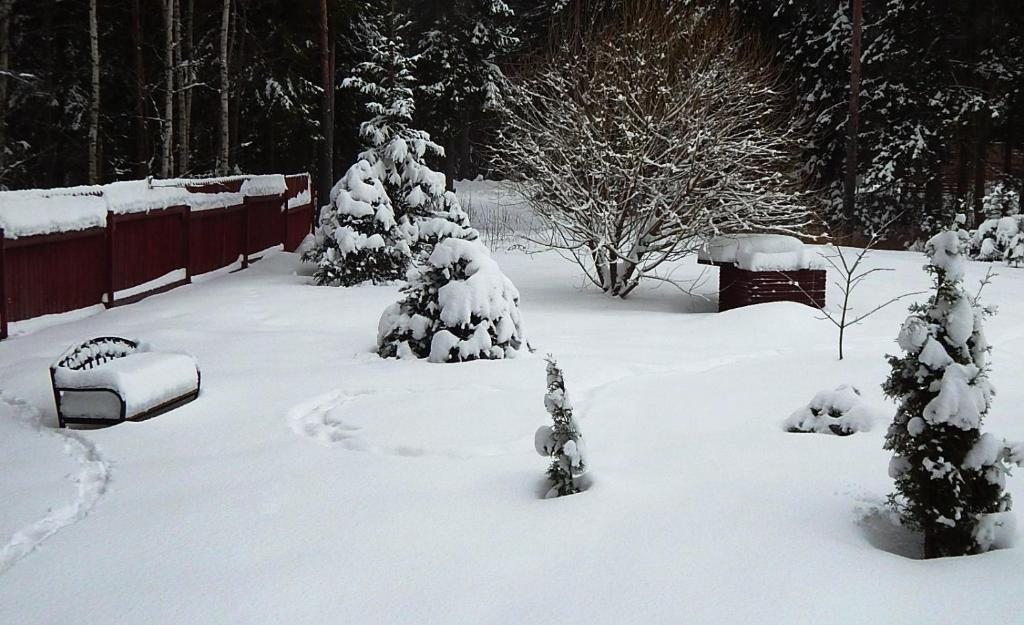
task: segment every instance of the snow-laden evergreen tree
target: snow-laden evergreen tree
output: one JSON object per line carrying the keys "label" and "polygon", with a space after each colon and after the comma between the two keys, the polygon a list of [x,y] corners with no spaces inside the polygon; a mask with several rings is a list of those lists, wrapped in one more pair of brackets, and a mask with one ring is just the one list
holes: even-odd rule
{"label": "snow-laden evergreen tree", "polygon": [[392,201],[399,226],[415,253],[429,254],[429,241],[425,250],[418,239],[419,222],[426,219],[446,218],[457,204],[457,200],[446,196],[446,179],[444,175],[431,169],[427,162],[427,158],[443,156],[444,150],[432,140],[428,133],[415,127],[414,123],[417,56],[410,52],[407,38],[411,22],[407,14],[397,11],[391,2],[371,2],[371,11],[363,17],[359,30],[361,40],[366,49],[366,59],[355,67],[352,75],[343,80],[342,86],[357,90],[366,98],[366,110],[371,117],[360,125],[360,135],[366,147],[359,157],[373,164],[381,176],[381,181]]}
{"label": "snow-laden evergreen tree", "polygon": [[1010,497],[1004,490],[1004,480],[1010,464],[1022,460],[1019,446],[1008,446],[979,430],[995,394],[988,378],[989,348],[983,329],[983,319],[990,311],[979,306],[963,287],[967,247],[967,233],[953,228],[932,237],[925,246],[931,262],[925,269],[934,277],[935,291],[926,304],[911,306],[912,313],[901,327],[897,341],[904,355],[888,357],[892,372],[883,387],[887,395],[900,403],[887,435],[885,448],[893,452],[888,474],[895,480],[896,492],[891,499],[909,526],[923,530],[926,558],[978,553],[990,549],[1000,514],[1010,509]]}
{"label": "snow-laden evergreen tree", "polygon": [[315,236],[315,246],[303,255],[303,260],[317,265],[313,275],[316,284],[334,286],[349,286],[368,281],[379,283],[398,279],[404,276],[411,257],[411,250],[396,221],[391,201],[381,182],[382,162],[372,163],[360,158],[332,188],[330,196],[330,206],[324,207]]}
{"label": "snow-laden evergreen tree", "polygon": [[518,47],[514,12],[504,0],[446,0],[442,2],[428,2],[429,9],[423,20],[429,24],[420,39],[422,80],[420,91],[430,129],[446,148],[446,173],[451,177],[475,175],[471,150],[472,137],[492,127],[496,112],[504,106],[506,95],[506,79],[499,65]]}
{"label": "snow-laden evergreen tree", "polygon": [[403,299],[387,308],[382,315],[378,328],[378,353],[384,357],[417,358],[428,357],[431,362],[452,362],[513,357],[526,346],[519,307],[519,292],[511,281],[503,274],[481,241],[449,237],[436,244],[425,263],[409,272],[407,286],[403,288]]}
{"label": "snow-laden evergreen tree", "polygon": [[547,389],[544,400],[545,407],[552,419],[553,425],[540,427],[535,434],[535,450],[542,456],[552,458],[547,474],[552,486],[545,496],[549,498],[574,494],[581,491],[578,480],[587,470],[585,448],[582,434],[573,414],[573,406],[565,387],[563,372],[550,354],[547,358]]}

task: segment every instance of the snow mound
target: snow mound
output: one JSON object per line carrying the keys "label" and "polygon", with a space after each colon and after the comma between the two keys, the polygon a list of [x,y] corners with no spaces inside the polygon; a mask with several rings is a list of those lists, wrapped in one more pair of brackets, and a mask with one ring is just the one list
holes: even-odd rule
{"label": "snow mound", "polygon": [[820,267],[815,255],[796,237],[783,235],[761,234],[737,234],[716,237],[707,242],[698,252],[698,259],[706,262],[723,263],[734,263],[738,268],[750,271],[791,271]]}
{"label": "snow mound", "polygon": [[849,385],[842,385],[833,390],[818,392],[808,404],[795,412],[783,422],[783,428],[789,432],[820,433],[844,436],[863,431],[870,431],[874,420],[872,412],[862,399],[860,391],[856,387]]}

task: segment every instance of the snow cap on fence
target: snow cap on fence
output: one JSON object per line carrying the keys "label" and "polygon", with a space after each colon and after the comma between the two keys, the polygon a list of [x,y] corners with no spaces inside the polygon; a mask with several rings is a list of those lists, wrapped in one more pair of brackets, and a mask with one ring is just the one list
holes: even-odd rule
{"label": "snow cap on fence", "polygon": [[[139,180],[116,182],[110,184],[64,188],[0,192],[0,225],[6,238],[13,239],[27,236],[84,230],[105,225],[107,213],[121,214],[147,212],[177,206],[187,206],[194,211],[241,205],[247,196],[284,195],[287,191],[285,176],[277,174],[223,178],[197,179]],[[186,186],[192,186],[242,180],[240,193],[192,193]],[[309,202],[307,189],[304,204]]]}
{"label": "snow cap on fence", "polygon": [[0,193],[0,226],[4,231],[5,238],[13,239],[27,236],[81,230],[105,225],[107,206],[102,187],[94,186],[82,186],[62,189],[17,191]]}

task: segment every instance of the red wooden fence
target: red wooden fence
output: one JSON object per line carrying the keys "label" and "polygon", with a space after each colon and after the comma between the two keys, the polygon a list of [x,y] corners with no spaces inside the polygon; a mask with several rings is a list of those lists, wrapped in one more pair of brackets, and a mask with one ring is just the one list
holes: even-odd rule
{"label": "red wooden fence", "polygon": [[[191,282],[191,277],[233,265],[247,266],[251,256],[280,244],[288,251],[294,251],[311,230],[315,212],[309,174],[285,176],[287,190],[283,195],[246,197],[241,204],[203,210],[191,210],[186,206],[174,206],[148,212],[121,214],[108,213],[107,227],[6,239],[0,228],[0,340],[8,335],[8,323],[44,315],[71,311],[102,303],[109,307],[126,303]],[[243,179],[187,185],[189,191],[201,193],[238,192]]]}

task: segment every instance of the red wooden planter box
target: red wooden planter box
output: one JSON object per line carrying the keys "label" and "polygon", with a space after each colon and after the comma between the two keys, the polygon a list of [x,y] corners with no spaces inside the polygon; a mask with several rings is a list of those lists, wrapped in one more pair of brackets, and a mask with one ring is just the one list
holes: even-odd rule
{"label": "red wooden planter box", "polygon": [[786,301],[799,303],[818,308],[825,307],[825,300],[827,272],[822,269],[808,269],[788,271],[750,271],[738,268],[732,263],[718,263],[700,260],[701,264],[720,266],[719,293],[719,311],[725,311],[745,306],[769,302]]}

